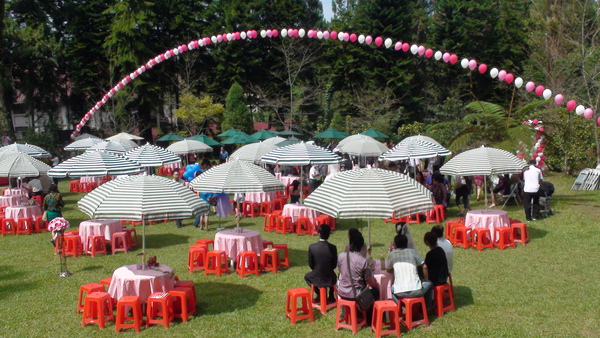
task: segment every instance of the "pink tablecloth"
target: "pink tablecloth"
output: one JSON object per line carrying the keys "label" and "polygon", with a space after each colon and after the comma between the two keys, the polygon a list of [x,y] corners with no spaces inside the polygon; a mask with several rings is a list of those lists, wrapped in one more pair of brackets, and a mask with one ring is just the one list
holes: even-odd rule
{"label": "pink tablecloth", "polygon": [[296,176],[281,176],[279,179],[286,187],[291,184],[295,180],[300,180],[300,177]]}
{"label": "pink tablecloth", "polygon": [[245,193],[245,201],[260,203],[262,202],[275,200],[273,199],[277,198],[277,196],[276,192],[252,192],[248,193]]}
{"label": "pink tablecloth", "polygon": [[238,233],[236,230],[227,230],[219,232],[215,235],[214,246],[215,250],[221,250],[226,252],[227,257],[235,260],[239,252],[244,251],[255,251],[259,256],[263,247],[261,235],[258,231],[243,229],[243,232]]}
{"label": "pink tablecloth", "polygon": [[121,267],[114,271],[108,292],[113,298],[117,300],[124,296],[139,296],[141,301],[145,303],[150,295],[155,292],[167,292],[173,289],[175,284],[172,268],[163,264],[156,268],[142,270],[141,264],[131,265]]}
{"label": "pink tablecloth", "polygon": [[80,223],[78,231],[84,248],[87,248],[87,241],[89,236],[103,235],[105,239],[110,241],[112,234],[118,232],[122,231],[122,226],[119,220],[97,220],[94,219],[86,221]]}
{"label": "pink tablecloth", "polygon": [[19,218],[31,217],[34,221],[36,216],[42,216],[42,210],[39,206],[33,205],[35,206],[28,206],[19,205],[15,206],[10,206],[5,209],[5,218],[12,218],[16,223]]}
{"label": "pink tablecloth", "polygon": [[80,177],[80,183],[96,183],[98,186],[104,177]]}
{"label": "pink tablecloth", "polygon": [[480,210],[473,210],[468,212],[465,219],[465,226],[475,229],[476,228],[488,228],[490,231],[492,240],[495,240],[494,228],[499,227],[506,227],[510,226],[509,218],[507,212],[503,210],[489,209],[484,209]]}
{"label": "pink tablecloth", "polygon": [[308,217],[312,221],[317,217],[321,215],[321,213],[313,209],[307,207],[302,204],[297,204],[288,204],[284,205],[282,213],[283,216],[291,216],[294,223],[298,222],[297,221],[298,217]]}
{"label": "pink tablecloth", "polygon": [[376,286],[380,292],[380,300],[392,300],[392,294],[391,287],[394,281],[394,277],[393,273],[388,273],[385,269],[385,265],[382,270],[381,260],[375,260],[375,268],[373,272],[373,275],[377,282]]}
{"label": "pink tablecloth", "polygon": [[26,189],[18,188],[7,189],[9,188],[5,189],[4,188],[3,195],[28,195],[28,191]]}
{"label": "pink tablecloth", "polygon": [[26,202],[30,199],[25,195],[6,195],[4,196],[0,196],[0,206],[11,206],[18,205],[22,203]]}

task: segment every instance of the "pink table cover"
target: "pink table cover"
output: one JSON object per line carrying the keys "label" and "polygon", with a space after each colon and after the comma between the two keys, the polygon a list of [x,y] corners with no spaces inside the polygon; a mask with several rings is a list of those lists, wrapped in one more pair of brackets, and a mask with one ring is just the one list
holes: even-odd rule
{"label": "pink table cover", "polygon": [[300,177],[296,176],[281,176],[279,179],[286,187],[291,184],[295,180],[300,180]]}
{"label": "pink table cover", "polygon": [[104,177],[80,177],[80,183],[96,183],[98,186]]}
{"label": "pink table cover", "polygon": [[11,206],[18,205],[24,202],[26,202],[30,199],[25,195],[6,195],[4,196],[0,196],[0,206]]}
{"label": "pink table cover", "polygon": [[175,281],[172,268],[166,265],[161,265],[155,268],[148,268],[142,270],[141,264],[137,264],[120,267],[114,271],[108,291],[112,298],[117,300],[124,296],[139,296],[141,300],[144,304],[152,293],[156,292],[168,292],[173,289]]}
{"label": "pink table cover", "polygon": [[36,205],[32,206],[28,206],[18,205],[16,206],[12,206],[6,207],[5,212],[5,218],[12,218],[16,223],[19,218],[31,217],[34,221],[36,216],[42,216],[42,209]]}
{"label": "pink table cover", "polygon": [[394,277],[393,273],[388,273],[385,269],[384,265],[382,270],[381,260],[375,260],[375,268],[373,271],[373,275],[377,282],[376,286],[380,292],[380,296],[379,300],[392,300],[392,294],[391,287],[394,281]]}
{"label": "pink table cover", "polygon": [[244,251],[255,251],[259,256],[263,247],[261,235],[258,231],[243,229],[243,232],[238,233],[236,230],[227,230],[219,232],[215,235],[214,246],[215,250],[221,250],[226,252],[227,257],[235,260],[239,252]]}
{"label": "pink table cover", "polygon": [[28,191],[26,189],[18,188],[13,188],[9,189],[4,189],[3,194],[4,195],[28,195]]}
{"label": "pink table cover", "polygon": [[165,164],[164,167],[166,168],[170,168],[174,170],[177,169],[181,169],[182,167],[182,163],[180,162],[178,162],[176,163]]}
{"label": "pink table cover", "polygon": [[79,223],[79,233],[84,248],[87,248],[88,243],[87,242],[89,236],[94,236],[101,235],[105,237],[105,239],[110,241],[112,238],[112,234],[118,232],[122,231],[123,226],[121,225],[119,220],[97,220],[93,219]]}
{"label": "pink table cover", "polygon": [[482,209],[480,210],[473,210],[468,212],[465,219],[465,225],[473,229],[478,228],[488,228],[490,231],[492,240],[495,240],[494,228],[499,227],[506,227],[510,226],[509,218],[507,211],[502,210],[490,209]]}
{"label": "pink table cover", "polygon": [[273,199],[277,198],[277,196],[276,192],[252,192],[248,193],[245,193],[245,201],[260,203],[262,202],[275,200]]}
{"label": "pink table cover", "polygon": [[299,203],[297,204],[290,204],[292,203],[284,205],[282,213],[283,216],[291,216],[294,223],[298,222],[297,221],[298,217],[308,217],[312,223],[315,217],[321,216],[321,213],[313,209],[311,209]]}

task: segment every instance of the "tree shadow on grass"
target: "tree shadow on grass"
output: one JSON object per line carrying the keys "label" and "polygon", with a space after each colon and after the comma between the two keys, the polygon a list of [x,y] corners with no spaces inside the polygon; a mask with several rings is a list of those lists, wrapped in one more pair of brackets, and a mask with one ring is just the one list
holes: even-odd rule
{"label": "tree shadow on grass", "polygon": [[95,265],[97,266],[87,266],[83,268],[79,269],[79,271],[90,271],[103,269],[106,267]]}
{"label": "tree shadow on grass", "polygon": [[[154,234],[146,235],[146,239],[145,241],[146,245],[146,249],[154,249],[159,248],[166,247],[179,244],[187,244],[189,241],[189,236],[187,236],[172,234],[166,233],[168,234]],[[141,230],[138,234],[138,240],[139,244],[138,247],[141,251],[142,243]]]}
{"label": "tree shadow on grass", "polygon": [[200,309],[199,315],[212,315],[237,311],[254,306],[258,299],[263,292],[247,285],[210,282],[196,284],[196,289],[198,293],[198,309]]}
{"label": "tree shadow on grass", "polygon": [[0,266],[0,299],[4,299],[22,292],[27,292],[36,287],[33,283],[26,282],[25,273],[21,272],[14,271],[13,267],[7,266]]}
{"label": "tree shadow on grass", "polygon": [[548,231],[537,228],[529,227],[528,225],[528,232],[530,240],[536,239],[540,239],[545,237],[548,233]]}

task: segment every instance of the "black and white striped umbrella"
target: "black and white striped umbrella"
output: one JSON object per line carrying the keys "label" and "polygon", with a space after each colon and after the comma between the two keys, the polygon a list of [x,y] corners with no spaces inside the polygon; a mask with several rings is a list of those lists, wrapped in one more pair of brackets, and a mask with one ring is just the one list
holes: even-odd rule
{"label": "black and white striped umbrella", "polygon": [[501,149],[493,148],[484,146],[466,151],[455,156],[440,168],[440,172],[445,175],[461,175],[465,176],[478,175],[495,175],[519,173],[527,167],[527,163],[512,153]]}
{"label": "black and white striped umbrella", "polygon": [[150,144],[144,144],[146,145],[130,150],[124,156],[134,161],[139,163],[142,167],[158,167],[167,164],[177,163],[181,162],[181,160],[178,155],[177,155],[172,152],[160,147]]}
{"label": "black and white striped umbrella", "polygon": [[118,139],[109,140],[113,142],[119,143],[125,146],[128,150],[131,149],[139,147],[139,145],[133,141],[129,139],[121,138],[116,138]]}
{"label": "black and white striped umbrella", "polygon": [[64,147],[64,150],[69,151],[86,150],[91,147],[98,143],[103,142],[103,140],[96,137],[89,137],[87,138],[79,139],[75,141]]}
{"label": "black and white striped umbrella", "polygon": [[235,193],[280,191],[284,189],[284,184],[266,170],[250,162],[237,160],[233,160],[228,162],[215,166],[198,176],[190,182],[190,186],[196,191],[203,192],[226,193]]}
{"label": "black and white striped umbrella", "polygon": [[167,147],[167,150],[179,155],[190,154],[203,153],[212,152],[214,148],[202,142],[194,140],[185,139],[180,141],[175,142]]}
{"label": "black and white striped umbrella", "polygon": [[138,163],[122,156],[101,151],[87,151],[82,154],[64,161],[48,171],[48,176],[60,178],[68,176],[73,178],[86,177],[98,177],[108,175],[126,175],[139,173],[142,169]]}
{"label": "black and white striped umbrella", "polygon": [[399,160],[416,159],[431,158],[437,156],[446,156],[451,154],[451,152],[442,146],[434,139],[426,136],[416,135],[404,139],[394,147],[381,155],[380,160],[398,161]]}
{"label": "black and white striped umbrella", "polygon": [[113,141],[102,141],[93,145],[86,150],[89,151],[102,151],[114,154],[123,155],[128,151],[135,149],[131,145],[124,143]]}
{"label": "black and white striped umbrella", "polygon": [[345,139],[346,141],[338,145],[338,150],[349,155],[358,156],[377,157],[389,150],[384,144],[367,135],[363,135],[362,134],[350,136]]}
{"label": "black and white striped umbrella", "polygon": [[107,138],[107,140],[125,139],[130,140],[144,140],[144,138],[142,137],[131,134],[124,132],[122,132],[120,133]]}
{"label": "black and white striped umbrella", "polygon": [[0,177],[35,177],[41,174],[46,174],[51,168],[50,166],[26,154],[8,150],[0,153]]}
{"label": "black and white striped umbrella", "polygon": [[24,153],[32,157],[37,158],[44,158],[51,157],[51,154],[42,148],[34,145],[25,143],[26,144],[12,143],[14,144],[7,145],[0,148],[0,152],[9,150]]}
{"label": "black and white striped umbrella", "polygon": [[256,163],[260,162],[262,157],[271,151],[277,149],[278,147],[275,143],[270,142],[262,141],[264,142],[253,143],[245,145],[236,150],[230,157],[233,160],[237,160],[251,162]]}
{"label": "black and white striped umbrella", "polygon": [[324,148],[309,143],[301,142],[299,143],[290,145],[273,150],[262,157],[261,162],[270,164],[289,165],[333,164],[341,163],[342,159],[332,152]]}

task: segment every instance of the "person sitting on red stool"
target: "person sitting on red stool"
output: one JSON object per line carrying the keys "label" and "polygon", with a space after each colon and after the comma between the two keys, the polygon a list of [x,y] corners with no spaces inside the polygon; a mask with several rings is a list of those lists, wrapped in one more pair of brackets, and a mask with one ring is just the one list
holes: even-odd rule
{"label": "person sitting on red stool", "polygon": [[334,271],[337,265],[337,247],[327,241],[331,231],[330,227],[326,224],[321,224],[318,229],[319,237],[319,242],[310,245],[308,251],[308,258],[309,266],[312,271],[306,273],[304,278],[307,284],[316,286],[314,290],[316,294],[314,300],[315,304],[320,302],[320,297],[319,288],[324,287],[329,288],[328,302],[334,302],[335,300],[333,287],[336,283],[337,279],[336,275]]}

